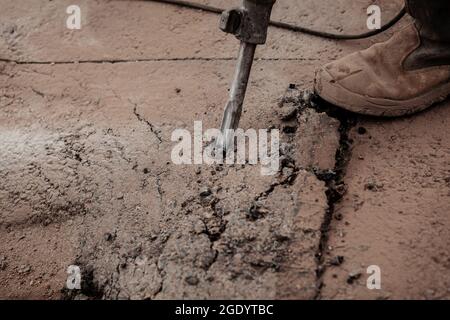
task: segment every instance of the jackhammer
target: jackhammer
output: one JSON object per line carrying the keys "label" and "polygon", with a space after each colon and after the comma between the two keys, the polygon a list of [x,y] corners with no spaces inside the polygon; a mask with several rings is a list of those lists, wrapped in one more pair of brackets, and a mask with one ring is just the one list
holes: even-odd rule
{"label": "jackhammer", "polygon": [[215,143],[211,146],[216,154],[221,151],[227,151],[234,143],[234,132],[238,127],[247,86],[257,44],[265,44],[267,36],[268,25],[283,29],[328,39],[341,40],[364,39],[378,34],[387,30],[396,24],[406,13],[406,7],[404,6],[397,15],[379,29],[373,30],[359,34],[335,34],[316,30],[279,21],[271,21],[270,18],[273,6],[276,0],[242,0],[241,7],[225,11],[220,8],[187,0],[146,0],[180,6],[188,8],[201,10],[214,13],[221,13],[220,28],[225,32],[234,34],[241,42],[234,79],[231,86],[229,99],[224,112],[221,129],[222,133]]}
{"label": "jackhammer", "polygon": [[273,6],[276,0],[243,0],[241,7],[236,8],[224,11],[221,16],[220,21],[220,29],[227,33],[234,34],[241,43],[235,73],[230,91],[229,99],[226,105],[221,126],[222,137],[216,143],[216,148],[225,151],[229,150],[234,144],[234,132],[238,127],[242,111],[244,99],[257,45],[265,44],[267,37],[267,33]]}

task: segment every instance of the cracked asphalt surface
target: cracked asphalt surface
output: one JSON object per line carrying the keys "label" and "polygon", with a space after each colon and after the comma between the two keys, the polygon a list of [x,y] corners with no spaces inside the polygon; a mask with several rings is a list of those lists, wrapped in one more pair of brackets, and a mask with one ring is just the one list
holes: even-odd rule
{"label": "cracked asphalt surface", "polygon": [[[387,33],[365,41],[335,42],[271,28],[267,45],[258,49],[241,125],[245,129],[280,128],[282,133],[282,167],[276,176],[261,176],[259,166],[178,166],[171,163],[171,131],[182,127],[193,131],[193,121],[203,121],[204,128],[219,127],[238,44],[234,38],[223,34],[217,28],[217,15],[144,1],[77,1],[82,11],[82,30],[73,31],[65,29],[66,7],[74,1],[0,0],[0,189],[0,298],[42,298],[167,299],[171,298],[318,299],[437,299],[450,297],[450,200],[450,154],[448,101],[413,117],[389,120],[361,117],[341,112],[309,94],[317,66],[386,38],[409,19]],[[374,1],[358,0],[349,7],[347,1],[279,0],[273,18],[333,32],[360,32],[365,24],[365,8]],[[80,265],[84,284],[81,291],[65,290],[68,265]],[[367,290],[367,266],[378,265],[382,271],[382,290]],[[402,1],[378,1],[387,19],[398,12]],[[228,8],[230,1],[210,1],[203,2]]]}

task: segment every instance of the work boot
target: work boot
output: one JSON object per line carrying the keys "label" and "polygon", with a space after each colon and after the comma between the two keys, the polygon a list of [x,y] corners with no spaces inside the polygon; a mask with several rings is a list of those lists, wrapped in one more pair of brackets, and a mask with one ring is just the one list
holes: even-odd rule
{"label": "work boot", "polygon": [[325,100],[342,108],[361,114],[380,116],[400,116],[417,112],[425,109],[438,102],[445,100],[450,94],[450,20],[447,16],[450,12],[450,0],[407,0],[407,9],[409,14],[415,18],[415,23],[404,28],[396,34],[388,41],[374,45],[368,49],[358,52],[326,65],[316,72],[315,92]]}

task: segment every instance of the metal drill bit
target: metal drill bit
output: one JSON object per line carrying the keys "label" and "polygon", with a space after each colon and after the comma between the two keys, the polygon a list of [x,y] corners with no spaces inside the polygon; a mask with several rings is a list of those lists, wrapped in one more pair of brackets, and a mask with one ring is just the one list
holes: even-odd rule
{"label": "metal drill bit", "polygon": [[256,44],[252,44],[244,42],[241,42],[234,79],[233,80],[230,91],[229,99],[226,105],[221,126],[222,137],[217,142],[217,148],[226,151],[232,148],[234,140],[234,131],[238,128],[247,87],[256,49]]}

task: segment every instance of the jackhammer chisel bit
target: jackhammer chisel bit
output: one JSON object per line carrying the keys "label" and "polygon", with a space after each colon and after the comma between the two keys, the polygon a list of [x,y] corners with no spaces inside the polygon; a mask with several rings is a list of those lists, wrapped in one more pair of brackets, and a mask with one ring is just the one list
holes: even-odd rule
{"label": "jackhammer chisel bit", "polygon": [[238,127],[242,111],[244,99],[257,45],[265,44],[267,38],[267,34],[272,8],[276,0],[243,0],[241,7],[229,10],[223,12],[220,21],[220,29],[225,32],[233,34],[241,41],[235,74],[231,87],[229,99],[225,108],[221,129],[222,137],[217,142],[216,148],[225,151],[229,150],[234,144],[234,132]]}

